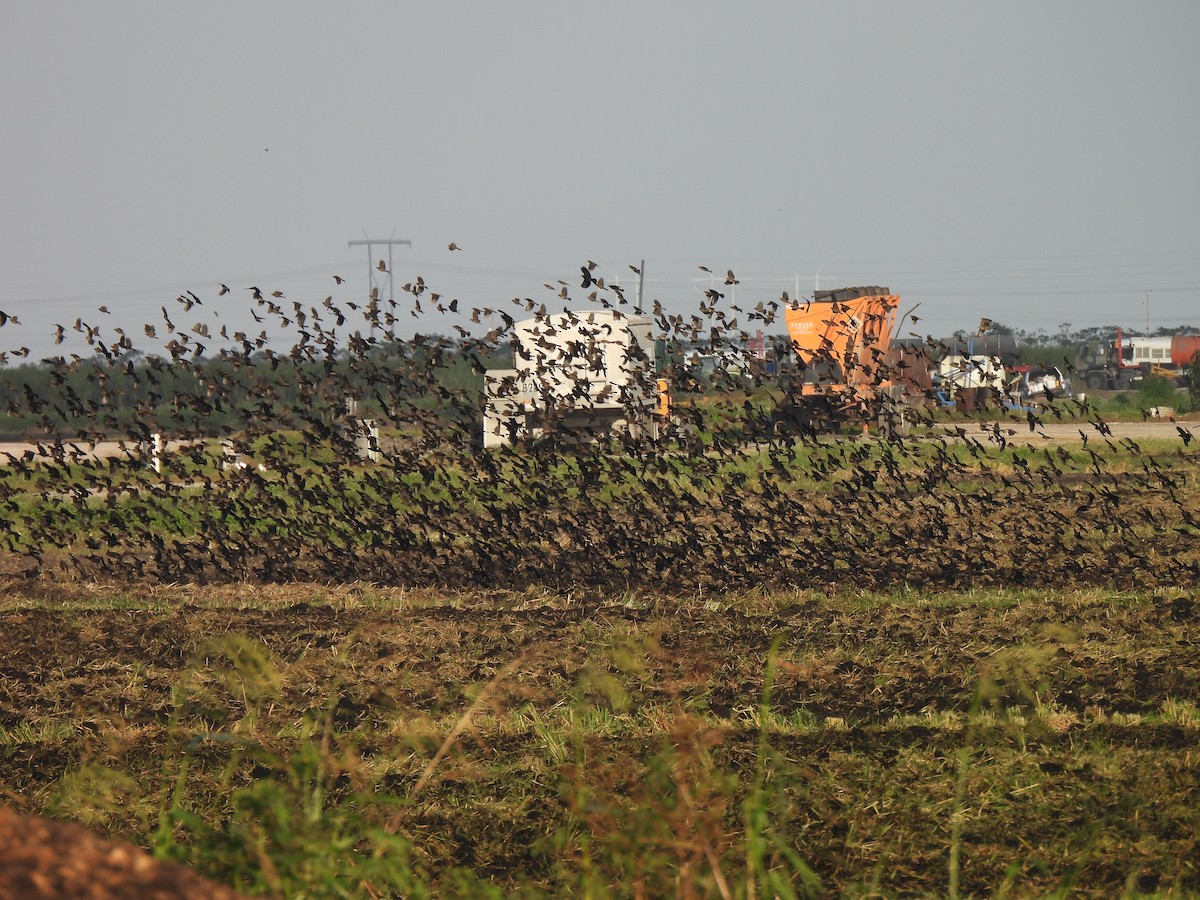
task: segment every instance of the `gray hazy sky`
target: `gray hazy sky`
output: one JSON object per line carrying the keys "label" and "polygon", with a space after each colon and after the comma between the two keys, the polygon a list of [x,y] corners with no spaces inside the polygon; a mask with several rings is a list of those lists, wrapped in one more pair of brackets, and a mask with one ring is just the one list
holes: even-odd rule
{"label": "gray hazy sky", "polygon": [[[358,300],[368,291],[367,251],[346,244],[366,235],[412,239],[393,254],[398,284],[421,275],[431,287],[470,306],[500,307],[516,296],[553,301],[543,283],[565,278],[579,302],[578,265],[592,258],[602,274],[632,288],[630,265],[646,260],[646,294],[675,312],[695,311],[701,264],[739,274],[738,305],[821,285],[884,284],[920,306],[922,334],[974,328],[982,315],[1029,330],[1111,323],[1144,328],[1148,302],[1153,325],[1200,324],[1200,2],[1071,2],[575,3],[34,2],[0,4],[0,113],[5,127],[0,172],[0,309],[22,320],[0,331],[0,350],[27,344],[44,356],[54,324],[90,321],[132,329],[138,349],[149,349],[140,327],[188,288],[204,300],[203,313],[234,323],[250,307],[248,285],[284,291],[289,301]],[[447,319],[424,316],[412,328],[450,333]]]}

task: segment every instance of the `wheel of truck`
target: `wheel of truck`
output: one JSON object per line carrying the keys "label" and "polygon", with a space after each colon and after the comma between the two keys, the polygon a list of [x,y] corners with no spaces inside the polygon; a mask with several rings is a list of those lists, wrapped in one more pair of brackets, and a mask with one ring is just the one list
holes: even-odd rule
{"label": "wheel of truck", "polygon": [[1104,376],[1100,373],[1093,372],[1088,374],[1085,380],[1088,388],[1094,390],[1103,389],[1105,381]]}

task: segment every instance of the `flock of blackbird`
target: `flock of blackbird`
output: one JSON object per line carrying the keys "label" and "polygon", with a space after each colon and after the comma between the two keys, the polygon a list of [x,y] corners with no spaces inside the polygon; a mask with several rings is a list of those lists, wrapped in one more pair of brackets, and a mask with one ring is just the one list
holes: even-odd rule
{"label": "flock of blackbird", "polygon": [[[86,340],[87,353],[30,360],[18,316],[0,312],[0,412],[23,425],[34,448],[0,455],[3,573],[28,579],[67,570],[77,576],[137,581],[356,581],[463,589],[545,587],[584,598],[622,591],[677,591],[845,587],[943,589],[997,585],[1189,585],[1200,576],[1195,449],[1185,428],[1175,446],[1151,452],[1113,435],[1095,411],[1070,399],[988,420],[933,418],[919,396],[910,407],[917,427],[906,434],[773,428],[772,413],[788,392],[788,365],[688,392],[691,354],[742,351],[754,330],[782,333],[782,309],[799,298],[754,299],[740,307],[713,282],[694,313],[672,314],[652,299],[644,306],[590,260],[572,280],[548,283],[533,293],[473,309],[416,276],[392,299],[333,274],[325,299],[298,301],[272,286],[217,286],[204,297],[187,290],[132,333],[102,307],[55,328],[56,342]],[[480,445],[484,371],[513,366],[513,327],[522,320],[599,310],[651,317],[661,349],[658,374],[676,386],[671,423],[656,441],[555,430],[553,414],[538,437],[485,451]],[[1048,416],[1080,423],[1084,444],[1014,443]],[[119,454],[96,457],[91,450],[101,441],[121,441]],[[150,451],[157,434],[166,444],[156,467]],[[547,353],[586,354],[586,347]]]}

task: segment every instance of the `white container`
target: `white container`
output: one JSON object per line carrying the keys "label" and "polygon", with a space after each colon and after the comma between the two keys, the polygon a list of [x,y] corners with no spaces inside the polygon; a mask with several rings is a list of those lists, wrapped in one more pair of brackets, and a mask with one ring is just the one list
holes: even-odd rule
{"label": "white container", "polygon": [[607,433],[625,433],[634,438],[657,438],[655,411],[658,395],[652,317],[630,316],[616,310],[597,310],[535,317],[514,324],[515,369],[485,372],[484,447],[505,445],[524,435],[538,436],[551,428],[577,433],[582,439],[593,439]]}

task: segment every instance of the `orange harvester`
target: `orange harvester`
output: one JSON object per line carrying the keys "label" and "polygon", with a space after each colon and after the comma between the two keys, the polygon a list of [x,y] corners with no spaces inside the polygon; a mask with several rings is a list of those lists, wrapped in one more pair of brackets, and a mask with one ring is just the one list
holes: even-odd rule
{"label": "orange harvester", "polygon": [[785,309],[785,320],[792,345],[804,373],[801,397],[823,397],[842,408],[857,407],[861,409],[873,401],[881,388],[890,385],[889,372],[885,363],[893,331],[900,298],[885,287],[871,286],[816,292],[813,301]]}

